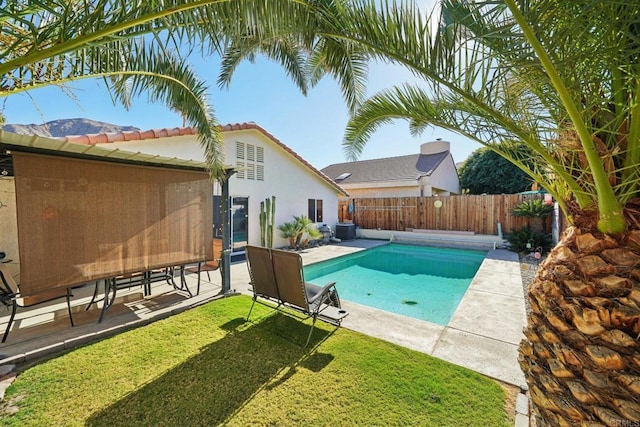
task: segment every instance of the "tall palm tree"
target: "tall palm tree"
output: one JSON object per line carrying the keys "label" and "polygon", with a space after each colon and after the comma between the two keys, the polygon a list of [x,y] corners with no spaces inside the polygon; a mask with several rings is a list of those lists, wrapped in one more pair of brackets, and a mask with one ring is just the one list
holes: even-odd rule
{"label": "tall palm tree", "polygon": [[[217,124],[207,96],[207,87],[192,71],[188,64],[188,55],[198,51],[206,56],[223,53],[234,40],[249,36],[258,40],[269,39],[271,47],[265,54],[280,63],[304,93],[307,89],[307,82],[301,65],[303,58],[299,53],[309,49],[313,39],[315,9],[317,1],[264,0],[175,0],[170,2],[105,0],[45,0],[47,1],[8,2],[0,10],[0,97],[55,84],[64,89],[69,82],[89,78],[103,78],[114,100],[128,107],[133,97],[146,93],[154,101],[159,101],[180,112],[188,123],[197,127],[201,142],[205,148],[208,165],[214,175],[219,175],[224,167],[222,146]],[[285,39],[275,39],[272,35],[282,33],[284,28],[297,28]]]}
{"label": "tall palm tree", "polygon": [[[408,119],[412,131],[417,134],[429,126],[443,127],[482,143],[515,164],[552,193],[572,223],[540,269],[528,295],[532,307],[520,352],[520,364],[526,376],[540,425],[632,425],[640,421],[640,260],[640,33],[640,1],[582,0],[445,0],[426,18],[411,4],[399,1],[357,0],[327,8],[317,15],[317,39],[308,61],[313,76],[318,79],[324,71],[351,67],[356,71],[366,57],[405,65],[416,76],[416,83],[406,83],[375,94],[358,107],[346,130],[344,148],[351,157],[357,157],[373,132],[394,119]],[[229,64],[265,49],[264,43],[244,38],[229,57]],[[517,149],[523,142],[530,150]]]}

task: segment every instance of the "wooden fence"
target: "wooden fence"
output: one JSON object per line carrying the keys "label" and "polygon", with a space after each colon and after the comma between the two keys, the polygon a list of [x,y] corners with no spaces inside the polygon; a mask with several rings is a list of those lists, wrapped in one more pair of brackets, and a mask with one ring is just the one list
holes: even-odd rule
{"label": "wooden fence", "polygon": [[[503,233],[508,233],[512,230],[530,224],[531,219],[512,215],[513,208],[523,202],[544,197],[539,194],[516,194],[514,195],[475,195],[423,197],[373,198],[358,198],[339,201],[338,214],[339,222],[351,222],[364,229],[377,229],[403,231],[410,231],[414,229],[452,231],[468,231],[480,234],[497,235],[499,222]],[[551,233],[551,220],[547,217],[543,224],[543,232]]]}

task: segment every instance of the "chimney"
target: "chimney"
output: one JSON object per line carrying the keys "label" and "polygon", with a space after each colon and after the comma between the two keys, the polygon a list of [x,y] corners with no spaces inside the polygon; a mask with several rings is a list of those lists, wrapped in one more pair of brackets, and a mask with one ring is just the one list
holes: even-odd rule
{"label": "chimney", "polygon": [[420,154],[426,155],[439,153],[449,151],[450,149],[450,143],[447,141],[442,141],[440,137],[435,141],[423,143],[420,148]]}

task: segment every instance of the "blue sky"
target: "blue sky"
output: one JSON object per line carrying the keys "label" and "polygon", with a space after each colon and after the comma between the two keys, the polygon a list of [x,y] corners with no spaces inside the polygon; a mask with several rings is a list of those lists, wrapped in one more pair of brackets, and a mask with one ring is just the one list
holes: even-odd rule
{"label": "blue sky", "polygon": [[[346,161],[341,143],[348,118],[348,112],[336,82],[327,76],[305,97],[287,77],[280,67],[265,59],[260,59],[255,63],[245,63],[238,68],[229,88],[219,89],[216,84],[219,60],[208,60],[194,65],[199,77],[207,81],[210,87],[210,97],[219,123],[224,124],[254,121],[319,169],[332,164]],[[58,88],[44,88],[5,98],[1,107],[7,123],[31,124],[66,118],[87,118],[119,125],[128,125],[146,129],[183,126],[181,117],[161,104],[150,104],[144,96],[136,100],[129,112],[119,105],[114,106],[101,80],[86,80],[73,85],[73,100]],[[400,121],[383,127],[370,139],[359,160],[398,156],[418,153],[420,144],[440,138],[451,142],[451,150],[455,162],[460,162],[481,145],[453,133],[442,130],[428,130],[418,137],[411,137],[406,121]],[[370,69],[368,89],[370,95],[381,89],[412,80],[406,71],[375,63]]]}

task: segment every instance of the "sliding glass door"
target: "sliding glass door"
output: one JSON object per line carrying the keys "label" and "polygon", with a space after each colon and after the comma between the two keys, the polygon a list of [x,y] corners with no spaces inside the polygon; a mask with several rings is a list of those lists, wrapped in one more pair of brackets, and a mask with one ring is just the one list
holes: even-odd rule
{"label": "sliding glass door", "polygon": [[248,242],[248,197],[232,197],[232,222],[231,226],[232,230],[232,252],[243,252]]}

